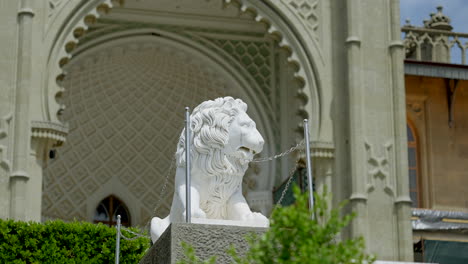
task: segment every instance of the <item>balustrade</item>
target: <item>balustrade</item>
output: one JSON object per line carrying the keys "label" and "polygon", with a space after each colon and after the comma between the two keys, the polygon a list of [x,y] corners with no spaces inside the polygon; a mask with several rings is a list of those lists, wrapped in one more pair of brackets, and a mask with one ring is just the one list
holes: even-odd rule
{"label": "balustrade", "polygon": [[424,21],[424,27],[417,27],[410,24],[408,20],[401,30],[403,34],[403,42],[405,47],[406,59],[411,59],[421,61],[426,61],[444,63],[467,64],[466,55],[468,47],[468,34],[453,32],[450,23],[450,19],[442,13],[442,6],[437,7],[438,12],[430,15],[432,19]]}

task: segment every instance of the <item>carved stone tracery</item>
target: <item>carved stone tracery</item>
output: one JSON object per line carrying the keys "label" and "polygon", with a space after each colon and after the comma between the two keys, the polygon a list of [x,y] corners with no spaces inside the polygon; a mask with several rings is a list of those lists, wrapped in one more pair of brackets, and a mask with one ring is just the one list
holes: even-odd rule
{"label": "carved stone tracery", "polygon": [[318,0],[281,0],[286,3],[290,9],[294,11],[299,17],[305,21],[306,26],[313,30],[317,39],[317,32],[319,25],[319,21],[317,9],[319,2]]}
{"label": "carved stone tracery", "polygon": [[9,133],[9,128],[12,117],[11,113],[5,116],[1,117],[0,118],[0,165],[4,170],[9,171],[10,169],[10,163],[7,154],[8,149],[7,144],[1,144],[3,140],[4,140],[8,137]]}
{"label": "carved stone tracery", "polygon": [[375,179],[379,178],[385,182],[384,190],[390,194],[390,195],[394,195],[394,189],[391,177],[393,175],[392,170],[393,163],[392,156],[392,152],[393,144],[390,142],[388,142],[379,146],[378,144],[373,145],[365,141],[365,147],[367,158],[367,171],[368,175],[367,186],[367,191],[372,192],[375,188]]}

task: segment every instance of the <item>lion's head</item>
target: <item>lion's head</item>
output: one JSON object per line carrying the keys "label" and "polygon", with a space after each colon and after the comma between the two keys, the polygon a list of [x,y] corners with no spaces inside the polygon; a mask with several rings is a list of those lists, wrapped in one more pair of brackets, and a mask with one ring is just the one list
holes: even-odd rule
{"label": "lion's head", "polygon": [[[226,97],[213,100],[206,101],[196,107],[191,115],[191,135],[192,151],[191,156],[197,167],[205,167],[209,174],[222,172],[225,167],[223,163],[227,161],[231,161],[238,162],[241,167],[247,167],[248,162],[252,160],[254,155],[261,152],[263,148],[264,140],[256,128],[255,122],[246,114],[247,106],[242,100],[229,97]],[[176,156],[178,166],[185,166],[185,129],[181,134],[177,149]]]}
{"label": "lion's head", "polygon": [[[210,193],[212,198],[203,208],[212,218],[224,218],[222,211],[219,216],[217,213],[233,192],[241,185],[243,176],[248,166],[254,155],[261,152],[263,148],[264,140],[256,128],[255,122],[246,114],[247,106],[242,100],[229,97],[224,97],[213,100],[205,101],[194,109],[191,115],[191,147],[192,170],[200,170],[204,176],[210,178]],[[178,144],[176,155],[178,166],[185,166],[185,131],[183,131]]]}

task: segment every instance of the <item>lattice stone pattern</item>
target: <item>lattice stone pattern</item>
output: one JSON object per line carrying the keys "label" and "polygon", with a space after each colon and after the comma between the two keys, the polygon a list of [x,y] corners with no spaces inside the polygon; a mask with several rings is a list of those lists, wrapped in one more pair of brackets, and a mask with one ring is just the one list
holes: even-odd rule
{"label": "lattice stone pattern", "polygon": [[[63,103],[67,106],[63,118],[69,123],[70,132],[65,145],[57,150],[56,158],[50,161],[44,170],[43,218],[48,219],[58,218],[68,220],[88,220],[86,198],[96,192],[103,186],[117,181],[128,187],[128,191],[140,202],[141,208],[130,208],[130,214],[139,214],[140,223],[132,223],[142,225],[151,217],[167,172],[175,151],[177,141],[183,126],[183,110],[186,105],[193,107],[207,99],[226,95],[224,87],[204,67],[186,60],[188,56],[173,51],[168,47],[145,46],[145,48],[116,47],[109,51],[83,58],[69,69],[65,82],[66,92]],[[172,174],[160,207],[157,211],[157,215],[164,216],[168,213],[172,199],[173,185]]]}

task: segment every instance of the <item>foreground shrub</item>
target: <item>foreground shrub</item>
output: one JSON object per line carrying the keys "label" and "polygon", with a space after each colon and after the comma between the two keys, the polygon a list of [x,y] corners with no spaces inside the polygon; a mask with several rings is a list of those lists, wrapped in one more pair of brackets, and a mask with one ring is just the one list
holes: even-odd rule
{"label": "foreground shrub", "polygon": [[[95,224],[83,222],[77,222],[65,223],[62,221],[49,221],[45,223],[24,222],[0,219],[0,263],[113,263],[115,256],[116,229],[102,224]],[[139,238],[131,241],[121,239],[120,246],[120,263],[137,263],[141,259],[149,245],[149,238]]]}
{"label": "foreground shrub", "polygon": [[[314,211],[314,216],[312,220],[308,204],[308,193],[302,193],[298,187],[294,186],[295,203],[289,206],[275,208],[270,219],[270,227],[266,233],[258,237],[253,235],[249,239],[250,249],[245,256],[239,256],[233,247],[229,252],[233,259],[233,263],[240,264],[344,264],[369,264],[374,261],[374,257],[365,254],[364,242],[362,238],[357,238],[341,241],[337,241],[338,234],[346,227],[353,218],[354,214],[342,216],[340,212],[346,203],[342,203],[339,207],[329,210],[327,202],[328,198],[326,192],[322,195],[315,194]],[[191,246],[183,243],[185,249],[186,259],[179,261],[178,264],[213,264],[217,262],[215,257],[208,260],[200,260]]]}

